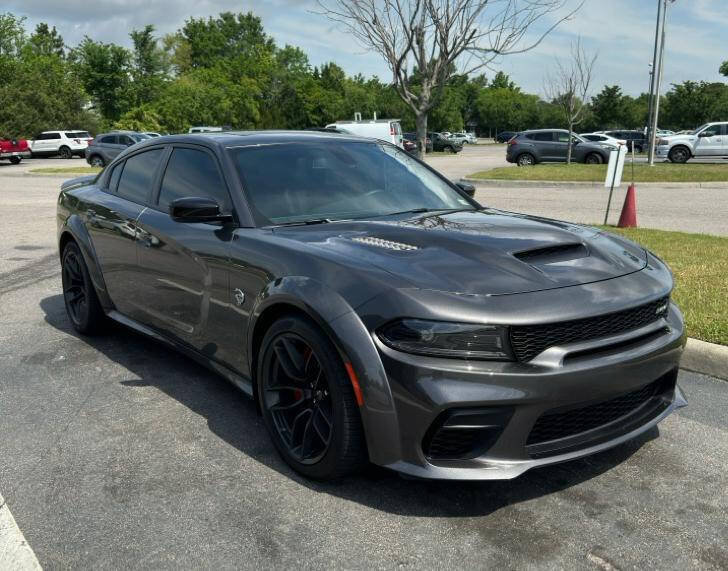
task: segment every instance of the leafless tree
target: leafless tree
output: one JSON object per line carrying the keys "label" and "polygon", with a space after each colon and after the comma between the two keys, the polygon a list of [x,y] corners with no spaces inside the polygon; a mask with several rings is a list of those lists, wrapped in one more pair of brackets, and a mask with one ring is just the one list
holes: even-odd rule
{"label": "leafless tree", "polygon": [[[437,101],[449,78],[455,73],[472,73],[489,65],[497,57],[528,51],[535,47],[557,26],[576,12],[585,0],[317,0],[322,14],[338,24],[364,47],[378,52],[386,61],[393,74],[393,84],[398,94],[415,113],[418,147],[424,150],[428,114]],[[535,37],[525,41],[526,33],[532,25],[546,16],[553,16],[553,21]]]}
{"label": "leafless tree", "polygon": [[571,143],[575,126],[579,124],[585,117],[587,111],[590,88],[593,70],[598,54],[589,55],[584,48],[579,37],[571,46],[571,55],[568,62],[557,59],[556,64],[556,72],[546,78],[544,88],[545,96],[558,105],[562,112],[569,131],[569,144],[567,148],[567,164],[571,164],[572,147]]}

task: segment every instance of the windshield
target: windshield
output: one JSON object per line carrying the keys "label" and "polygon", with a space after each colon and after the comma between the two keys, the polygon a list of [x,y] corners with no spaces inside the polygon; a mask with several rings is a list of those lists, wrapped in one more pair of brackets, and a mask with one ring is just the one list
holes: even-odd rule
{"label": "windshield", "polygon": [[702,125],[689,134],[696,135],[710,124],[707,123]]}
{"label": "windshield", "polygon": [[331,220],[352,219],[384,216],[415,210],[448,210],[475,209],[471,203],[440,178],[404,151],[390,145],[372,143],[335,141],[330,143],[288,143],[246,147],[230,149],[242,181],[246,194],[260,225],[281,224],[326,219]]}
{"label": "windshield", "polygon": [[150,139],[151,137],[145,134],[141,133],[135,133],[137,134],[132,134],[128,135],[136,142],[139,142],[143,140]]}

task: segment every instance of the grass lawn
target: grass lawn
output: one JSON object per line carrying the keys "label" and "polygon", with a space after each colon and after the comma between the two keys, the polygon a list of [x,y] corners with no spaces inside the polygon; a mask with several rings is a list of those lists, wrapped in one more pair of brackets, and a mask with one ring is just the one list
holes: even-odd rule
{"label": "grass lawn", "polygon": [[706,235],[636,228],[630,229],[621,229],[614,227],[603,227],[609,231],[621,234],[645,246],[666,261],[674,273],[676,286],[672,297],[684,312],[687,326],[688,335],[701,340],[728,346],[728,262],[728,238]]}
{"label": "grass lawn", "polygon": [[98,173],[103,169],[89,166],[86,167],[78,166],[76,167],[53,167],[32,169],[28,172],[36,174],[94,174]]}
{"label": "grass lawn", "polygon": [[[473,178],[511,180],[552,181],[604,182],[607,165],[562,164],[542,164],[526,167],[502,167],[479,172],[469,176]],[[688,163],[684,164],[658,163],[651,167],[644,163],[634,164],[635,182],[705,182],[728,181],[728,164],[706,164]],[[628,161],[624,166],[623,183],[631,182],[631,166]]]}

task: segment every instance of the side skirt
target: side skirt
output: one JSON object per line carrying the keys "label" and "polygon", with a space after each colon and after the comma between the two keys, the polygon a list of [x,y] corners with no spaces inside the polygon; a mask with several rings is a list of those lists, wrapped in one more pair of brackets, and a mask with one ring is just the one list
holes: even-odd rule
{"label": "side skirt", "polygon": [[107,312],[107,316],[118,323],[168,346],[190,358],[221,376],[227,380],[248,396],[253,398],[253,386],[252,381],[226,366],[201,354],[193,348],[162,335],[156,331],[134,320],[127,317],[115,310]]}

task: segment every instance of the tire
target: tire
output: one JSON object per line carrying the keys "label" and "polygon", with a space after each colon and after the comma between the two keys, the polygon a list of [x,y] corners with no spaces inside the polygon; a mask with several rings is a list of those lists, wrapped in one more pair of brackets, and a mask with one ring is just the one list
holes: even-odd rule
{"label": "tire", "polygon": [[602,164],[603,162],[601,155],[597,153],[591,153],[586,156],[584,160],[585,164]]}
{"label": "tire", "polygon": [[70,148],[64,145],[60,147],[58,152],[60,157],[63,159],[70,159],[74,156]]}
{"label": "tire", "polygon": [[691,157],[690,151],[687,147],[681,146],[676,146],[671,149],[668,155],[669,160],[674,163],[686,163]]}
{"label": "tire", "polygon": [[106,319],[94,287],[89,275],[87,267],[78,245],[74,242],[69,242],[64,249],[62,259],[62,282],[64,301],[67,314],[72,325],[77,332],[87,336],[100,332],[104,327]]}
{"label": "tire", "polygon": [[337,351],[329,339],[311,322],[299,316],[284,316],[275,322],[267,331],[261,344],[257,370],[257,395],[264,422],[274,445],[285,462],[304,477],[320,480],[333,480],[355,473],[363,468],[368,461],[363,429],[355,395],[345,367]]}
{"label": "tire", "polygon": [[88,162],[91,166],[104,168],[103,167],[105,166],[105,162],[103,158],[99,155],[94,154],[90,157]]}
{"label": "tire", "polygon": [[518,156],[516,161],[518,166],[531,166],[536,164],[535,157],[529,153],[523,153]]}
{"label": "tire", "polygon": [[455,153],[454,147],[448,145],[444,147],[443,151],[447,153]]}
{"label": "tire", "polygon": [[22,160],[21,157],[10,157],[10,163],[14,165],[20,164],[21,160]]}

